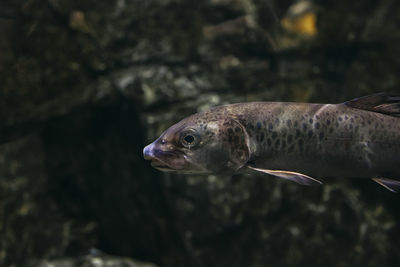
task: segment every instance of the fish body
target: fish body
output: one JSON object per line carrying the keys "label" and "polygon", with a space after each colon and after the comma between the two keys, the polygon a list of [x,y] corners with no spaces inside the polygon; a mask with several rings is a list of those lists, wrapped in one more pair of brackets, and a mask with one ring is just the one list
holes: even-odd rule
{"label": "fish body", "polygon": [[275,102],[256,102],[240,103],[216,107],[204,112],[192,115],[169,128],[154,142],[144,149],[144,158],[152,160],[154,167],[164,171],[174,171],[184,173],[227,173],[257,171],[262,172],[303,184],[319,183],[319,178],[328,177],[348,177],[375,178],[375,181],[393,191],[398,184],[381,178],[393,178],[400,177],[400,110],[400,97],[381,93],[338,104],[322,104]]}
{"label": "fish body", "polygon": [[250,163],[255,167],[259,168],[285,170],[303,173],[316,177],[368,177],[386,174],[400,177],[400,169],[394,166],[400,166],[400,119],[382,114],[356,109],[340,104],[330,104],[276,103],[260,102],[258,103],[245,103],[222,107],[218,112],[227,113],[231,110],[231,116],[236,117],[245,128],[250,138],[251,150]]}

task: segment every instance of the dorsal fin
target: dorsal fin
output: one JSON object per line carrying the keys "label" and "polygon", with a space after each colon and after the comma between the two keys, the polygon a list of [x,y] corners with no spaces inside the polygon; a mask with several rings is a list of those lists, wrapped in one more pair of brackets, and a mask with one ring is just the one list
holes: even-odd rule
{"label": "dorsal fin", "polygon": [[387,93],[378,93],[376,94],[370,95],[358,98],[345,102],[344,103],[345,105],[353,108],[371,111],[397,117],[400,117],[400,95],[396,95]]}

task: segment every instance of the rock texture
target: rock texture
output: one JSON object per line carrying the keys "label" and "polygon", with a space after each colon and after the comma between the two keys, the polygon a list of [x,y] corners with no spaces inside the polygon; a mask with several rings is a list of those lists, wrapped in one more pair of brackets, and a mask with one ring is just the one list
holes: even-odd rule
{"label": "rock texture", "polygon": [[169,175],[154,171],[142,157],[142,149],[167,127],[185,116],[218,104],[255,100],[284,101],[339,102],[378,91],[399,92],[400,40],[399,22],[400,4],[393,0],[372,1],[206,0],[121,0],[116,1],[6,0],[0,6],[0,266],[36,266],[70,266],[94,247],[108,254],[138,259],[166,267],[203,266],[398,266],[400,262],[398,250],[400,233],[398,197],[368,181],[334,179],[329,181],[322,187],[303,187],[270,177]]}
{"label": "rock texture", "polygon": [[149,263],[143,262],[122,257],[115,257],[107,255],[100,253],[99,255],[96,250],[95,253],[90,253],[89,255],[75,258],[64,258],[52,260],[33,260],[29,262],[26,266],[42,267],[55,267],[53,266],[62,267],[96,267],[100,266],[105,267],[157,267],[156,265]]}

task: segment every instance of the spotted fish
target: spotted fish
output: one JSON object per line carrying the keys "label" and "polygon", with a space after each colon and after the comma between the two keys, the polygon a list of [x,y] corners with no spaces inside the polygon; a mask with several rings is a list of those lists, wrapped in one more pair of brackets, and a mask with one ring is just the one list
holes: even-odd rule
{"label": "spotted fish", "polygon": [[400,96],[382,93],[354,99],[340,104],[322,104],[279,102],[253,102],[233,104],[215,107],[207,111],[189,116],[168,129],[156,140],[144,148],[144,158],[151,161],[151,165],[161,171],[200,174],[247,172],[260,172],[306,185],[319,184],[322,177],[354,177],[369,178],[393,192],[400,191],[400,181],[393,180],[400,177]]}

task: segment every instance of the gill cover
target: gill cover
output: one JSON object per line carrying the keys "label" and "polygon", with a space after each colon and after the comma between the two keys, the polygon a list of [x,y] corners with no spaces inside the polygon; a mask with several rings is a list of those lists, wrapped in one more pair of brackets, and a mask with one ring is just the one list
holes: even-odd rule
{"label": "gill cover", "polygon": [[198,135],[201,140],[196,146],[188,147],[183,151],[188,165],[186,172],[195,173],[231,173],[241,168],[247,163],[250,154],[249,147],[249,139],[246,131],[240,123],[233,118],[220,118],[205,122],[201,118],[193,123],[188,123],[185,128],[181,130],[183,132],[192,131]]}
{"label": "gill cover", "polygon": [[[245,128],[244,129],[243,125],[233,118],[229,118],[218,122],[219,126],[218,134],[220,147],[220,151],[223,151],[222,155],[225,161],[224,168],[232,171],[236,171],[246,165],[250,157],[250,140]],[[214,163],[218,163],[218,158],[212,162]],[[224,171],[223,169],[220,171]]]}

